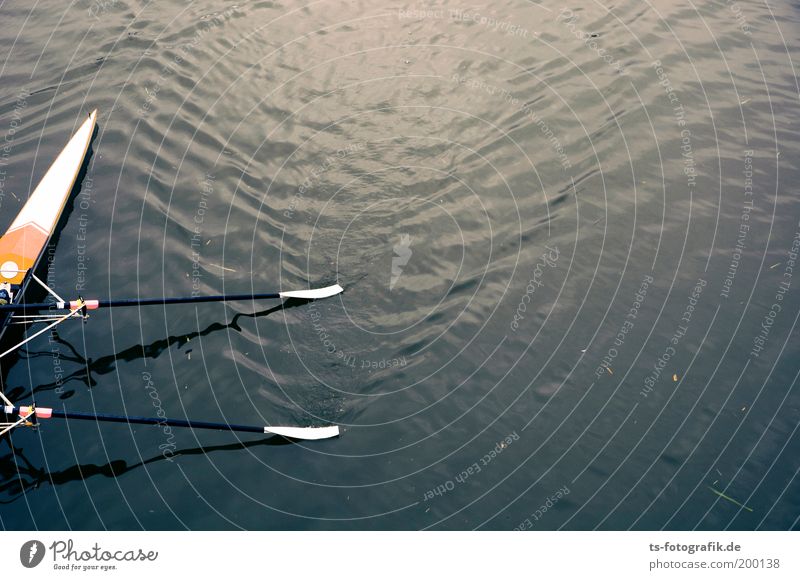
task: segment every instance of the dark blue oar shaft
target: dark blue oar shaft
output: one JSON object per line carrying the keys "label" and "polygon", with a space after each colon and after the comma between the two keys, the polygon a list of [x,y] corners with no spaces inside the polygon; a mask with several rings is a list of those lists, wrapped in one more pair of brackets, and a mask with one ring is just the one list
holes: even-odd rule
{"label": "dark blue oar shaft", "polygon": [[189,303],[220,302],[223,301],[239,301],[269,299],[276,299],[280,298],[280,293],[265,293],[261,294],[245,294],[201,296],[191,297],[193,296],[166,298],[130,299],[106,300],[99,300],[99,308],[112,307],[159,305]]}
{"label": "dark blue oar shaft", "polygon": [[[241,294],[201,296],[168,297],[135,299],[98,300],[95,308],[107,308],[175,304],[257,300],[282,298],[279,293],[265,293],[261,294]],[[12,304],[0,305],[0,312],[5,311],[69,310],[71,304],[67,303],[60,310],[55,303],[30,303],[28,304]]]}
{"label": "dark blue oar shaft", "polygon": [[98,421],[105,422],[165,426],[198,429],[225,430],[229,431],[257,433],[264,434],[265,427],[248,426],[225,423],[221,423],[187,420],[116,415],[61,411],[52,409],[52,418]]}

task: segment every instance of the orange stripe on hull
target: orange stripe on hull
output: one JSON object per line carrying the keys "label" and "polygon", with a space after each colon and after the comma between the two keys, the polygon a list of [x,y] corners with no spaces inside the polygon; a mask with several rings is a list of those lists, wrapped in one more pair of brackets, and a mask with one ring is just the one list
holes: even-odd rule
{"label": "orange stripe on hull", "polygon": [[9,282],[13,284],[21,284],[26,270],[33,267],[46,245],[49,236],[34,224],[29,223],[4,235],[0,239],[0,282]]}

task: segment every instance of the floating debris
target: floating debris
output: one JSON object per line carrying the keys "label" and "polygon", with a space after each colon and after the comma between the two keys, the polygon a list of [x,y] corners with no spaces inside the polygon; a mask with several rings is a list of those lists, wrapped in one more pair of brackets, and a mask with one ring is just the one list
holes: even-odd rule
{"label": "floating debris", "polygon": [[219,265],[211,263],[209,263],[206,265],[213,266],[219,268],[224,271],[232,272],[236,272],[236,270]]}
{"label": "floating debris", "polygon": [[727,500],[744,509],[750,512],[753,512],[753,509],[743,504],[721,492],[717,490],[710,486],[707,486],[710,490],[722,498]]}

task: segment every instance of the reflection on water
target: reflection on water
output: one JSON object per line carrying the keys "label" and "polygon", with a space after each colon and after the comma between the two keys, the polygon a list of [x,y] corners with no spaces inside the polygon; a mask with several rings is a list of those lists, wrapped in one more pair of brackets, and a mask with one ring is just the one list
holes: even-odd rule
{"label": "reflection on water", "polygon": [[[78,366],[75,370],[67,374],[59,372],[55,381],[39,385],[30,392],[24,390],[8,391],[17,399],[25,400],[38,393],[57,390],[60,399],[68,399],[75,394],[75,390],[64,390],[63,386],[74,381],[83,383],[88,389],[99,384],[94,375],[103,375],[115,371],[118,362],[129,362],[149,358],[156,358],[173,346],[179,350],[193,339],[209,335],[214,332],[227,329],[241,331],[238,321],[244,318],[254,318],[269,315],[287,308],[295,307],[310,302],[302,299],[288,299],[278,306],[258,312],[250,313],[236,313],[226,325],[215,321],[203,330],[158,340],[146,345],[135,345],[116,353],[96,358],[85,358],[75,347],[56,332],[52,333],[49,338],[50,345],[59,345],[66,349],[66,354],[61,354],[62,350],[58,348],[58,362],[68,362]],[[19,354],[21,358],[33,361],[37,359],[53,359],[53,349],[48,351],[34,352],[24,351]]]}
{"label": "reflection on water", "polygon": [[254,441],[178,450],[169,458],[162,453],[136,463],[129,464],[123,460],[114,460],[102,465],[86,464],[73,466],[54,472],[36,466],[25,457],[24,449],[15,447],[9,438],[3,438],[3,443],[8,444],[9,452],[0,456],[2,463],[2,479],[3,483],[0,487],[0,504],[9,504],[23,497],[40,486],[48,484],[55,486],[82,481],[98,475],[111,478],[120,477],[130,471],[153,463],[172,460],[176,457],[198,455],[205,455],[220,451],[230,452],[260,446],[291,445],[293,441],[280,436],[271,436]]}

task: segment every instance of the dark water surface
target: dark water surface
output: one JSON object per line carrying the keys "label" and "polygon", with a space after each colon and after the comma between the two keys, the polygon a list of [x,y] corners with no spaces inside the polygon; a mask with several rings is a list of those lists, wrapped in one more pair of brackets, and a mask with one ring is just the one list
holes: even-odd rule
{"label": "dark water surface", "polygon": [[800,509],[799,263],[795,263],[800,237],[797,47],[800,36],[800,10],[787,2],[528,2],[454,4],[88,1],[0,3],[0,133],[3,137],[0,227],[4,231],[71,132],[97,106],[99,125],[85,179],[55,246],[49,281],[64,297],[120,297],[263,291],[343,284],[344,295],[311,304],[222,304],[101,311],[30,343],[17,360],[4,365],[5,392],[14,400],[70,409],[276,425],[342,424],[338,440],[293,443],[243,435],[53,421],[0,443],[0,524],[7,529],[771,529],[799,528]]}

